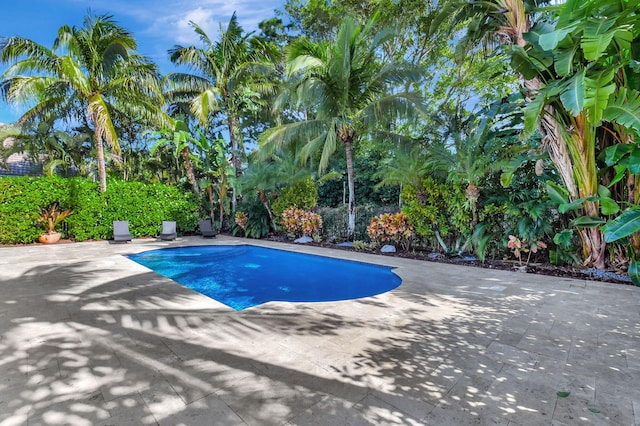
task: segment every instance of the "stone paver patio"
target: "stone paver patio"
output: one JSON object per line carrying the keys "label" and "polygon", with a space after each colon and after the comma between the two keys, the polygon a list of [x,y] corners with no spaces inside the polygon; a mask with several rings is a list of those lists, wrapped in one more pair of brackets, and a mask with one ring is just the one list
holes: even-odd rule
{"label": "stone paver patio", "polygon": [[[456,266],[309,247],[277,244],[219,236],[212,241],[187,236],[172,243],[141,239],[125,245],[102,242],[0,248],[0,426],[11,425],[476,425],[640,425],[640,288],[635,287]],[[401,287],[382,295],[350,301],[318,303],[270,303],[238,312],[158,275],[121,255],[167,246],[248,243],[390,265],[403,280]]]}

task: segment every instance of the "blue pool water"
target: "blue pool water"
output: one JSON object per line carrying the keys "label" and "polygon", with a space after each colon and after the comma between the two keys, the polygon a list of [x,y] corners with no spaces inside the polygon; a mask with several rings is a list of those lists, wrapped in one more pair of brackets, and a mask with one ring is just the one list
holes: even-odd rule
{"label": "blue pool water", "polygon": [[243,309],[271,301],[308,302],[344,300],[377,295],[400,286],[401,280],[389,267],[246,245],[234,246],[196,246],[160,249],[127,256],[132,260],[160,274],[237,310]]}

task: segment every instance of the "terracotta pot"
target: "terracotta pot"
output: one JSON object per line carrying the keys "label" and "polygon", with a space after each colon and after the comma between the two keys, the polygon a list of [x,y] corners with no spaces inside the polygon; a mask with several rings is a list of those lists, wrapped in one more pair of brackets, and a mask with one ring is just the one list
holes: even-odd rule
{"label": "terracotta pot", "polygon": [[47,244],[52,244],[56,243],[60,240],[61,236],[61,234],[57,232],[52,232],[54,233],[46,233],[41,235],[38,239],[40,243]]}

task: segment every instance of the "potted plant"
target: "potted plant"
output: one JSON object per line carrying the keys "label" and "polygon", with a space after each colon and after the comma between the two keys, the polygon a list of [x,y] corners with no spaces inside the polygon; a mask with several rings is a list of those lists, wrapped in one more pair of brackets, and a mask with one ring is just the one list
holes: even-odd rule
{"label": "potted plant", "polygon": [[37,222],[47,231],[39,237],[39,242],[46,244],[52,244],[57,242],[61,239],[61,234],[56,229],[60,223],[73,213],[71,210],[61,210],[58,203],[54,203],[47,207],[48,208],[41,209],[41,214]]}

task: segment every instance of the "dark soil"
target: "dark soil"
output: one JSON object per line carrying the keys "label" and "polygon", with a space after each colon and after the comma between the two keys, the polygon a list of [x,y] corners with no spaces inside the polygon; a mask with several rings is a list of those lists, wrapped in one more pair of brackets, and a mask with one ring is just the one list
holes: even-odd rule
{"label": "dark soil", "polygon": [[[483,262],[472,256],[447,256],[441,253],[417,250],[409,252],[382,253],[378,250],[369,249],[357,250],[352,247],[347,247],[325,242],[319,243],[311,242],[306,245],[330,248],[348,251],[357,251],[385,256],[399,257],[431,262],[445,263],[473,267],[511,271],[552,276],[562,278],[571,278],[630,285],[630,279],[624,272],[616,271],[602,271],[591,268],[586,268],[579,266],[560,266],[539,262],[521,263],[517,261],[501,260],[487,260]],[[292,241],[277,237],[266,239],[276,242],[286,242],[291,243]]]}

